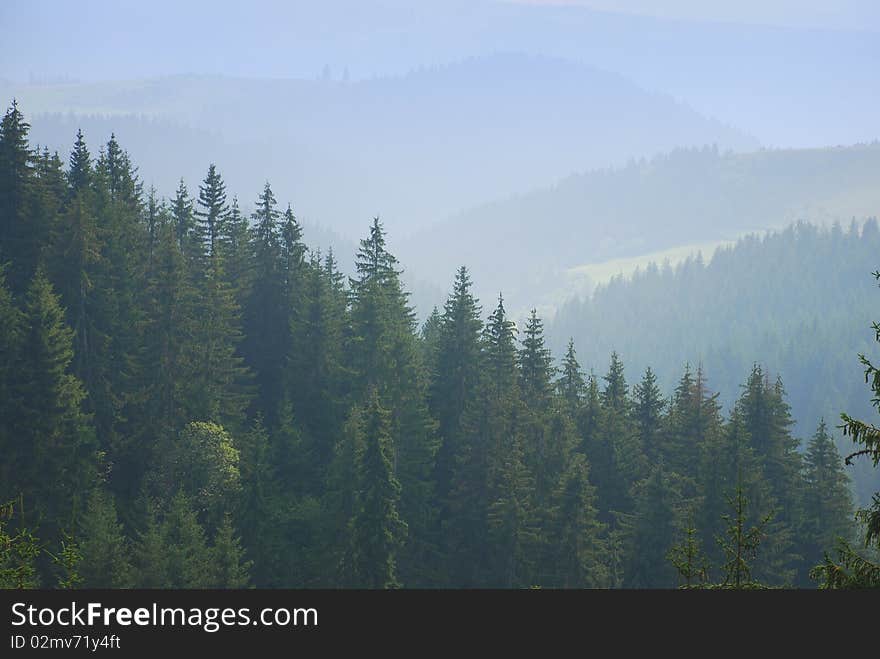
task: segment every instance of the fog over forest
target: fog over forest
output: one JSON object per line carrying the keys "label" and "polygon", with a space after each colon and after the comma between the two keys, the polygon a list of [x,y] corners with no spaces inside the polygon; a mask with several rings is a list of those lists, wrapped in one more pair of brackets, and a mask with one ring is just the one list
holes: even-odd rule
{"label": "fog over forest", "polygon": [[[83,537],[76,584],[107,587],[530,587],[676,587],[683,572],[668,554],[697,535],[720,580],[724,553],[717,545],[728,496],[750,496],[752,521],[775,514],[752,576],[764,585],[847,585],[814,568],[843,540],[839,561],[876,561],[876,544],[880,477],[869,459],[843,464],[859,446],[876,453],[870,358],[877,353],[880,185],[880,10],[863,0],[730,4],[585,0],[367,0],[152,3],[14,0],[0,4],[0,92],[5,114],[0,133],[0,446],[13,457],[0,469],[0,502],[30,499],[36,533],[54,544],[74,524]],[[202,553],[199,565],[150,567],[188,532]],[[19,585],[53,585],[72,569],[39,555]],[[97,549],[101,543],[119,547],[119,559]],[[83,519],[67,522],[74,499]]]}

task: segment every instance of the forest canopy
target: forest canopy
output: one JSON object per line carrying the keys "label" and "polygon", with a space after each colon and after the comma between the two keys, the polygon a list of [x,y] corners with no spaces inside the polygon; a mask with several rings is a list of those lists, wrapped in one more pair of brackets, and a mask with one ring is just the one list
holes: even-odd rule
{"label": "forest canopy", "polygon": [[465,266],[456,271],[447,301],[419,327],[379,217],[369,223],[348,279],[332,255],[307,248],[296,213],[265,183],[247,217],[214,163],[196,186],[182,180],[172,199],[143,188],[136,167],[115,137],[93,151],[81,131],[68,158],[30,146],[26,119],[14,102],[0,124],[0,502],[0,585],[7,587],[508,587],[673,587],[695,581],[728,585],[811,586],[810,572],[837,541],[857,538],[849,479],[834,441],[832,420],[802,419],[813,428],[801,452],[785,382],[759,363],[739,373],[740,390],[727,409],[697,361],[629,371],[618,354],[586,371],[571,340],[560,361],[553,359],[537,312],[518,328],[500,296],[482,307]]}

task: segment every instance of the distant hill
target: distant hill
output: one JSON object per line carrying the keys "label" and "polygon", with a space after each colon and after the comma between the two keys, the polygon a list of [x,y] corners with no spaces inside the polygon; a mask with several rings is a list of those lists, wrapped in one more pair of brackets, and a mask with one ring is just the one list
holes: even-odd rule
{"label": "distant hill", "polygon": [[121,144],[130,150],[145,180],[168,194],[182,175],[194,189],[212,158],[234,191],[251,191],[254,200],[266,179],[270,179],[280,200],[291,200],[299,215],[351,237],[359,236],[369,218],[380,213],[392,233],[399,236],[470,206],[550,183],[570,174],[690,145],[719,144],[722,148],[753,149],[757,141],[666,96],[644,90],[622,76],[559,59],[510,54],[469,59],[446,66],[415,71],[406,75],[353,82],[334,80],[250,79],[209,76],[179,76],[134,81],[37,85],[0,83],[0,95],[8,101],[16,97],[34,124],[32,139],[67,152],[80,124],[94,149],[115,131]]}
{"label": "distant hill", "polygon": [[[745,237],[732,247],[720,248],[709,262],[691,258],[675,268],[654,265],[629,278],[618,278],[598,288],[592,297],[568,302],[547,327],[554,353],[560,357],[570,336],[574,339],[581,364],[601,375],[605,373],[612,350],[618,352],[627,366],[627,381],[634,384],[648,365],[659,375],[663,391],[671,391],[687,362],[694,369],[702,365],[711,390],[721,392],[725,409],[733,402],[754,362],[760,363],[771,376],[781,375],[797,423],[796,432],[802,439],[811,436],[821,417],[833,428],[838,425],[841,411],[870,420],[877,419],[857,354],[878,360],[871,322],[880,320],[880,291],[871,273],[880,268],[880,233],[876,220],[870,220],[862,226],[820,228],[802,223],[762,237]],[[863,504],[877,487],[877,472],[865,464],[858,466],[858,492]],[[841,452],[851,452],[852,443],[841,441]]]}
{"label": "distant hill", "polygon": [[749,153],[726,153],[714,148],[684,149],[619,168],[600,170],[568,177],[555,185],[473,208],[413,236],[400,247],[403,260],[418,265],[421,276],[439,281],[448,280],[457,265],[464,264],[471,268],[480,296],[494,298],[502,288],[514,307],[522,309],[566,297],[569,270],[579,265],[637,256],[682,245],[734,239],[747,232],[783,226],[797,220],[827,223],[880,214],[880,143],[846,147],[803,150],[765,150]]}

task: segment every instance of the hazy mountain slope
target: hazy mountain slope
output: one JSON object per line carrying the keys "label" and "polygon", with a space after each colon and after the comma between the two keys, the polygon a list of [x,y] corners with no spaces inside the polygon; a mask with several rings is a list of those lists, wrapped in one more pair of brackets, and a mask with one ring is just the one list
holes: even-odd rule
{"label": "hazy mountain slope", "polygon": [[[880,47],[877,4],[864,1],[856,12],[850,5],[849,21],[839,22],[841,6],[805,6],[783,13],[782,25],[773,26],[702,20],[680,20],[594,11],[575,3],[518,3],[488,0],[392,0],[255,0],[245,3],[155,0],[149,4],[99,0],[73,4],[47,0],[8,0],[0,4],[0,40],[6,47],[0,62],[0,77],[18,80],[70,77],[91,80],[151,77],[185,72],[246,77],[316,78],[325,66],[336,80],[348,69],[354,80],[399,73],[418,67],[509,50],[567,58],[623,74],[643,87],[670,93],[704,112],[739,127],[768,145],[809,146],[852,143],[877,138],[875,109],[880,99],[876,70]],[[713,3],[704,3],[705,11],[695,13],[711,16]],[[669,3],[653,3],[662,14]],[[820,23],[807,19],[825,13]]]}
{"label": "hazy mountain slope", "polygon": [[[870,406],[871,393],[863,378],[857,354],[877,357],[871,322],[880,319],[880,292],[871,273],[880,267],[880,230],[873,219],[860,232],[858,227],[823,229],[801,224],[761,238],[748,237],[729,248],[720,248],[709,262],[689,260],[674,269],[651,267],[626,280],[621,278],[599,287],[592,298],[576,299],[563,307],[547,328],[555,353],[560,356],[570,336],[574,338],[582,365],[603,375],[612,351],[617,350],[627,366],[628,381],[635,382],[648,365],[660,376],[663,389],[670,392],[687,361],[693,368],[702,363],[711,390],[721,392],[725,407],[732,403],[753,363],[761,363],[772,376],[782,376],[800,437],[809,437],[822,416],[834,428],[843,410],[860,418],[871,418],[876,413]],[[860,479],[862,499],[877,488]]]}
{"label": "hazy mountain slope", "polygon": [[713,149],[681,150],[619,169],[597,171],[570,177],[553,186],[471,209],[412,237],[402,247],[402,257],[418,266],[422,276],[444,281],[459,263],[470,266],[482,297],[495,296],[501,288],[514,306],[540,305],[566,283],[566,270],[578,265],[643,254],[680,245],[736,238],[744,232],[782,226],[799,218],[821,222],[873,215],[880,211],[880,143],[850,147],[809,150],[766,150],[743,154],[723,154]]}
{"label": "hazy mountain slope", "polygon": [[[718,144],[733,148],[754,148],[755,141],[665,96],[647,92],[622,77],[562,60],[499,54],[394,77],[347,83],[337,81],[248,79],[184,76],[138,81],[39,86],[0,85],[3,98],[16,97],[34,122],[33,139],[66,151],[73,139],[73,122],[62,117],[36,115],[50,113],[105,116],[86,120],[93,146],[115,131],[121,143],[130,148],[145,180],[168,192],[182,174],[194,186],[207,167],[206,156],[213,158],[233,189],[257,194],[266,179],[271,179],[279,199],[291,199],[300,214],[354,238],[372,215],[381,214],[391,231],[398,235],[478,203],[550,183],[573,172],[608,165],[686,145]],[[175,126],[175,130],[157,131],[152,121],[119,116],[145,116]]]}

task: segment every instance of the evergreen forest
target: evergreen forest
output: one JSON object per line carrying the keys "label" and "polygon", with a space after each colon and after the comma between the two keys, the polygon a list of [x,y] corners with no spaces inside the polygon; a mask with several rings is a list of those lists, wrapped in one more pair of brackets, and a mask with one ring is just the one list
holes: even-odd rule
{"label": "evergreen forest", "polygon": [[[0,586],[8,588],[497,588],[858,587],[880,584],[880,493],[858,510],[845,458],[878,466],[880,430],[869,420],[871,393],[880,401],[880,376],[867,357],[842,374],[812,373],[812,387],[853,382],[855,407],[831,410],[799,403],[800,419],[793,415],[788,383],[771,367],[743,356],[741,373],[713,373],[711,360],[666,349],[662,331],[630,367],[625,344],[604,363],[594,361],[603,305],[625,296],[631,323],[651,323],[675,306],[653,292],[668,278],[711,287],[713,277],[655,270],[631,284],[614,283],[599,293],[594,312],[571,307],[553,327],[567,330],[557,359],[538,312],[516,323],[502,297],[478,301],[466,263],[450,275],[448,299],[419,323],[380,217],[367,218],[354,264],[338,264],[332,252],[311,249],[291,203],[277,199],[269,183],[241,198],[226,188],[220,165],[209,164],[201,182],[182,181],[170,199],[144,188],[136,165],[116,138],[95,146],[79,131],[72,152],[63,156],[31,144],[28,121],[14,100],[0,123]],[[801,227],[771,239],[797,263],[797,241],[876,241],[877,225],[869,222],[855,238]],[[712,292],[722,305],[734,287],[740,307],[747,292],[776,290],[760,272]],[[709,310],[687,339],[696,352],[700,336],[726,317]],[[864,329],[864,354],[874,348],[870,326],[852,318],[872,311],[859,309],[838,320]],[[870,287],[874,249],[854,259]],[[823,350],[822,335],[799,348],[811,355]],[[829,280],[820,295],[848,295]],[[731,351],[756,346],[758,337],[729,345]],[[698,298],[682,293],[677,305]]]}

